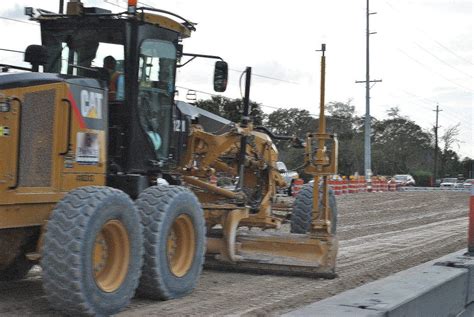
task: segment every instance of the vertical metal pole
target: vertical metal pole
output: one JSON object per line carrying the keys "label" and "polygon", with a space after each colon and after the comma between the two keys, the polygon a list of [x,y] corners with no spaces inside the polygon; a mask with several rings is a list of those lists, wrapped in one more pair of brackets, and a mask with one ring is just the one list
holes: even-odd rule
{"label": "vertical metal pole", "polygon": [[366,21],[366,77],[366,82],[365,80],[366,88],[366,103],[365,126],[364,149],[365,149],[364,156],[364,174],[368,182],[370,182],[371,170],[371,141],[370,137],[371,131],[370,103],[370,70],[369,47],[370,30],[369,27],[369,18],[370,14],[369,9],[369,0],[367,0]]}
{"label": "vertical metal pole", "polygon": [[433,178],[434,178],[433,182],[433,186],[435,186],[436,182],[437,174],[437,170],[438,152],[438,115],[440,111],[439,109],[439,105],[437,105],[436,108],[435,113],[436,111],[436,117],[435,134],[435,141],[434,160],[434,171]]}
{"label": "vertical metal pole", "polygon": [[64,0],[60,0],[59,5],[59,14],[63,14],[64,12]]}
{"label": "vertical metal pole", "polygon": [[249,114],[250,116],[250,101],[249,96],[250,92],[251,76],[252,68],[250,67],[246,67],[246,75],[245,92],[244,101],[243,99],[244,106],[241,126],[243,127],[247,127],[248,122],[249,123],[250,119]]}
{"label": "vertical metal pole", "polygon": [[468,239],[468,252],[472,255],[474,255],[474,186],[471,187],[471,192],[469,204],[470,208],[469,215]]}
{"label": "vertical metal pole", "polygon": [[[322,50],[321,48],[322,53],[321,60],[321,69],[320,90],[320,104],[319,125],[319,133],[322,134],[326,133],[326,129],[325,108],[325,53],[326,45],[322,43]],[[322,141],[322,145],[324,146],[324,140],[320,140]],[[322,148],[321,145],[320,148]]]}
{"label": "vertical metal pole", "polygon": [[[246,70],[245,97],[244,95],[243,106],[244,106],[241,123],[241,128],[246,128],[250,120],[250,101],[249,97],[250,93],[251,77],[251,67],[247,67]],[[237,188],[242,190],[244,183],[244,169],[246,152],[247,140],[247,136],[243,135],[241,138],[239,161],[239,180]]]}
{"label": "vertical metal pole", "polygon": [[[320,106],[318,135],[318,148],[316,154],[316,160],[319,164],[324,163],[326,157],[325,148],[326,139],[323,137],[326,133],[325,103],[325,55],[326,45],[322,43],[321,50],[322,53],[321,58],[320,91]],[[312,228],[314,229],[316,224],[321,217],[321,213],[325,213],[322,215],[324,220],[329,220],[328,207],[328,188],[327,175],[321,176],[317,173],[314,177],[313,191],[312,222],[313,223]],[[321,177],[323,182],[322,187],[323,192],[321,198],[319,195],[320,184]],[[323,209],[319,209],[320,199],[322,200]]]}

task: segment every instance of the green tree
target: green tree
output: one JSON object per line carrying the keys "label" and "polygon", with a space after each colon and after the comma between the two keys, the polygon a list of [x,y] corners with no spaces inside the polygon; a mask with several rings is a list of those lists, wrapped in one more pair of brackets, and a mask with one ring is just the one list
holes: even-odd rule
{"label": "green tree", "polygon": [[274,134],[281,135],[296,136],[300,138],[304,138],[307,133],[316,131],[317,125],[317,120],[310,115],[309,111],[295,108],[291,108],[287,109],[279,109],[275,111],[268,115],[268,118],[265,123],[265,126],[271,130]]}
{"label": "green tree", "polygon": [[462,173],[462,165],[456,152],[452,149],[455,144],[459,143],[458,136],[460,132],[460,123],[447,128],[441,137],[441,139],[443,146],[441,157],[440,175],[443,177],[448,176],[452,176],[454,177],[461,173]]}
{"label": "green tree", "polygon": [[[241,120],[243,108],[243,103],[242,99],[231,99],[220,96],[212,96],[212,98],[205,100],[197,100],[196,106],[200,108],[211,112],[227,119],[234,122],[239,123]],[[254,102],[250,102],[250,116],[255,125],[260,125],[263,123],[264,115],[260,104]]]}
{"label": "green tree", "polygon": [[[279,135],[294,136],[303,139],[305,138],[307,133],[316,131],[317,127],[317,119],[316,119],[310,115],[309,111],[296,108],[290,108],[286,109],[278,109],[269,114],[265,122],[265,126],[274,134]],[[304,162],[304,150],[302,149],[292,147],[291,143],[287,141],[277,141],[277,145],[279,152],[279,160],[284,161],[289,169],[297,169],[301,175],[302,170],[298,168],[302,166]]]}
{"label": "green tree", "polygon": [[400,116],[398,112],[393,112],[391,108],[389,119],[378,121],[376,119],[373,125],[372,146],[373,151],[372,168],[375,174],[384,175],[391,175],[399,173],[407,173],[417,171],[431,171],[433,163],[431,141],[433,136],[428,132],[423,130],[419,125],[405,117]]}
{"label": "green tree", "polygon": [[326,108],[329,115],[327,118],[327,132],[337,135],[339,143],[338,163],[339,173],[343,175],[351,175],[362,170],[363,162],[363,133],[360,119],[355,114],[355,109],[350,100],[345,103],[343,102],[329,102]]}
{"label": "green tree", "polygon": [[462,172],[465,178],[474,178],[474,160],[468,157],[466,157],[461,161],[462,171]]}

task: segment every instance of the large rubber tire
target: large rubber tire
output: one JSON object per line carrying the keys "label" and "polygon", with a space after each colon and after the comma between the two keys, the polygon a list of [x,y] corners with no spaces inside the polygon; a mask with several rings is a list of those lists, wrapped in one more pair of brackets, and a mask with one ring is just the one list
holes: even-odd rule
{"label": "large rubber tire", "polygon": [[41,265],[43,269],[43,282],[46,295],[52,307],[70,315],[85,315],[106,316],[117,313],[129,303],[135,292],[140,277],[143,260],[143,232],[138,212],[132,200],[122,191],[108,187],[90,186],[76,189],[67,194],[56,206],[47,224]]}
{"label": "large rubber tire", "polygon": [[23,253],[22,253],[8,266],[0,270],[0,281],[14,281],[23,279],[28,273],[32,267],[33,263],[27,259]]}
{"label": "large rubber tire", "polygon": [[[298,193],[296,197],[291,216],[291,233],[307,233],[310,229],[312,219],[313,195],[313,184],[305,184]],[[329,207],[331,214],[331,233],[334,234],[336,233],[337,223],[337,207],[334,192],[331,190],[329,190]],[[319,191],[320,199],[322,196],[322,187]],[[319,206],[322,207],[322,203],[320,200]]]}
{"label": "large rubber tire", "polygon": [[[188,189],[178,186],[165,186],[159,185],[147,189],[140,194],[136,202],[141,215],[144,228],[145,248],[144,264],[138,290],[139,294],[147,298],[165,300],[178,298],[190,293],[195,287],[201,274],[204,261],[205,247],[205,222],[202,208],[196,196]],[[173,236],[176,240],[169,240]]]}

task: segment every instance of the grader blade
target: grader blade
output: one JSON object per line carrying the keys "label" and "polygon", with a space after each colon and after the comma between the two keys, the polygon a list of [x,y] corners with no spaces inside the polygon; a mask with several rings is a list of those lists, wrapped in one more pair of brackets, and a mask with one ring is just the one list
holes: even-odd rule
{"label": "grader blade", "polygon": [[335,266],[338,247],[338,239],[334,236],[322,237],[316,237],[311,234],[293,234],[274,232],[244,232],[240,231],[236,238],[236,243],[235,248],[238,261],[224,261],[209,250],[205,266],[213,269],[243,271],[249,272],[286,275],[310,276],[315,277],[332,278],[336,277],[335,270]]}
{"label": "grader blade", "polygon": [[[200,153],[201,161],[196,163],[196,155],[190,155],[189,166],[200,166],[201,170],[207,169],[211,174],[220,168],[222,173],[232,171],[239,177],[234,192],[205,184],[203,180],[197,180],[198,170],[184,180],[210,193],[235,200],[226,204],[215,199],[202,195],[203,206],[208,227],[207,242],[207,259],[205,266],[210,268],[292,275],[316,276],[330,278],[334,278],[338,244],[336,236],[337,212],[334,198],[330,199],[328,177],[337,173],[338,151],[337,136],[326,132],[326,123],[324,107],[325,63],[325,43],[321,50],[321,94],[318,133],[308,133],[305,144],[304,167],[305,173],[314,176],[314,185],[305,187],[305,193],[300,196],[296,196],[291,217],[293,223],[301,222],[291,228],[305,234],[269,232],[264,230],[281,228],[282,218],[276,216],[276,206],[281,207],[275,198],[280,177],[276,165],[277,153],[272,151],[273,147],[269,136],[258,136],[249,124],[249,96],[251,68],[246,69],[246,84],[242,122],[234,134],[218,139],[201,135],[201,140],[196,140],[194,144],[207,143],[207,146],[197,147],[194,152]],[[220,165],[213,163],[219,156],[216,149],[222,149],[228,156],[233,153],[235,158],[233,168],[221,169],[225,161]],[[206,156],[202,155],[201,148],[215,149]],[[253,231],[252,228],[259,228],[263,231]],[[236,201],[237,193],[243,195]],[[208,177],[204,172],[200,178]],[[240,142],[239,149],[234,146]],[[263,192],[251,190],[257,188]],[[265,145],[258,148],[258,144]]]}

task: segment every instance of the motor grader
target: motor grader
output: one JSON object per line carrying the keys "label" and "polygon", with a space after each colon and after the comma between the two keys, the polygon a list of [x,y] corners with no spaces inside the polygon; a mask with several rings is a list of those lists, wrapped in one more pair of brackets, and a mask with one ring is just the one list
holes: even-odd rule
{"label": "motor grader", "polygon": [[[243,119],[238,125],[188,104],[174,101],[177,70],[196,57],[217,58],[214,74],[214,89],[223,92],[227,83],[227,65],[218,56],[184,53],[181,43],[195,28],[193,23],[173,13],[152,8],[138,7],[130,0],[127,12],[115,13],[99,8],[86,8],[80,1],[71,0],[63,14],[62,4],[58,13],[27,8],[26,13],[41,24],[42,46],[30,45],[25,52],[25,61],[30,62],[31,68],[1,64],[0,85],[0,281],[23,279],[34,264],[41,265],[45,294],[52,306],[68,314],[111,315],[124,308],[135,293],[149,298],[165,300],[183,296],[194,290],[204,264],[214,268],[334,277],[337,248],[335,202],[328,189],[326,177],[337,170],[337,139],[325,132],[324,97],[322,92],[319,132],[308,135],[305,141],[305,171],[315,176],[315,187],[304,187],[296,200],[291,218],[291,234],[278,232],[286,216],[277,213],[276,188],[286,186],[276,166],[278,152],[272,140],[292,138],[273,135],[263,127],[254,127],[248,115],[251,70],[247,69]],[[117,59],[116,92],[110,89],[110,72],[99,64],[110,53]],[[234,189],[220,188],[209,180],[223,174],[239,180]],[[320,84],[324,92],[324,51]]]}

